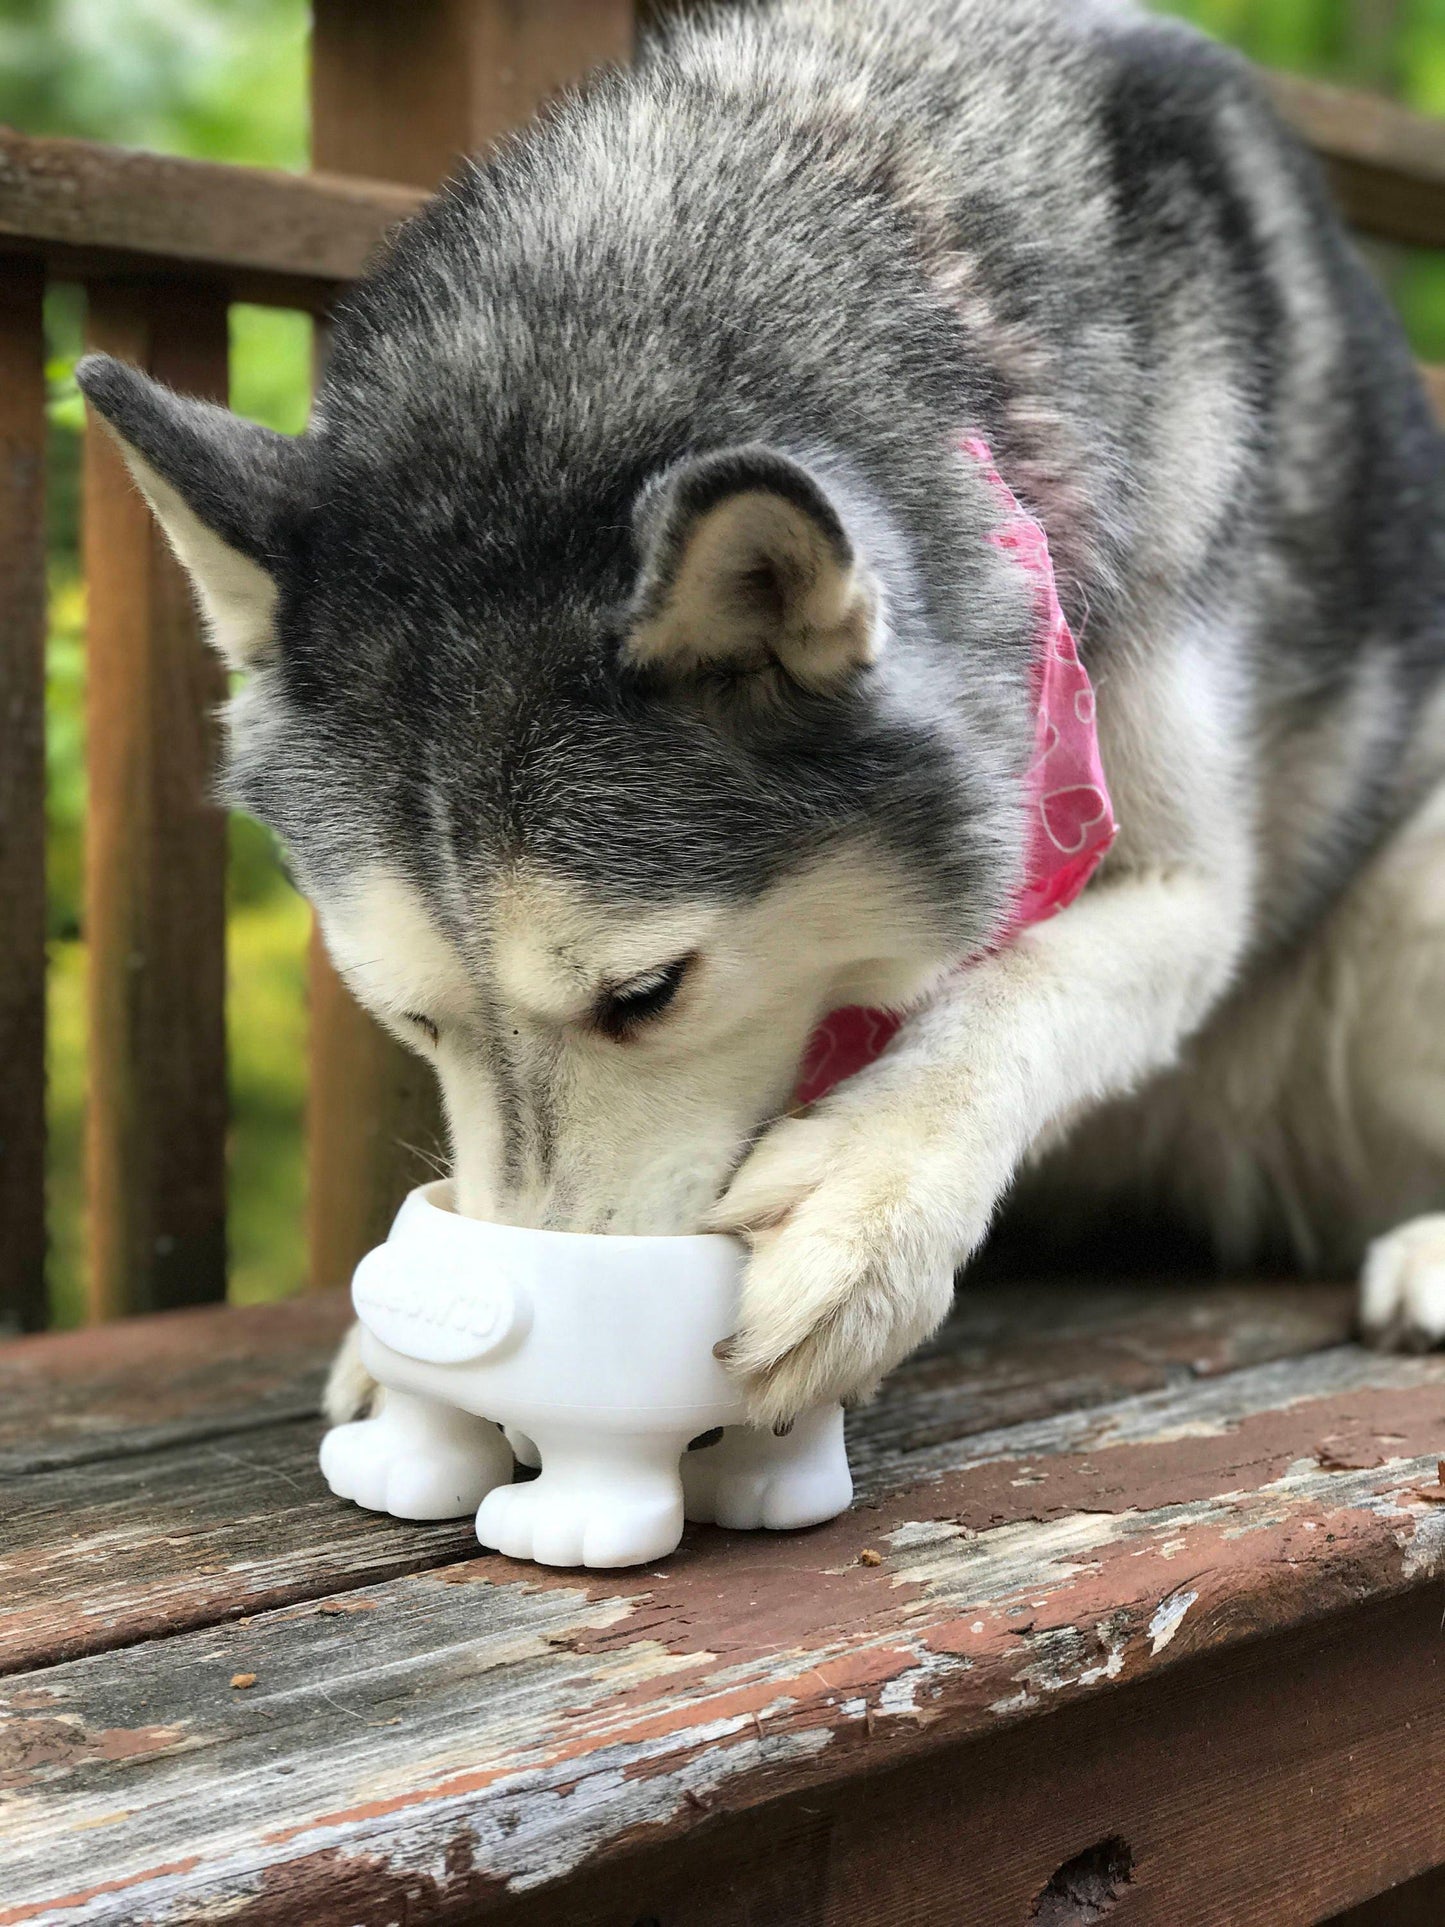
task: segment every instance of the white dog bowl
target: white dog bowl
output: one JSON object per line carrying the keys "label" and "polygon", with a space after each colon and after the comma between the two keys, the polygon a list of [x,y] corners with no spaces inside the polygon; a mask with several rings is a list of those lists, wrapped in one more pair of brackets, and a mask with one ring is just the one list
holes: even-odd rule
{"label": "white dog bowl", "polygon": [[[387,1393],[375,1417],[334,1429],[322,1443],[322,1469],[335,1493],[407,1517],[457,1517],[477,1507],[480,1541],[511,1555],[559,1565],[620,1566],[656,1559],[676,1547],[685,1515],[737,1527],[799,1527],[836,1515],[852,1498],[838,1406],[807,1412],[783,1439],[748,1428],[739,1389],[712,1350],[735,1330],[745,1249],[727,1236],[610,1237],[525,1229],[464,1218],[454,1211],[448,1183],[416,1190],[403,1204],[387,1241],[359,1265],[353,1287],[364,1364]],[[511,1485],[512,1454],[492,1421],[500,1421],[524,1462],[542,1466],[535,1482]],[[689,1442],[720,1427],[721,1440],[689,1452]]]}

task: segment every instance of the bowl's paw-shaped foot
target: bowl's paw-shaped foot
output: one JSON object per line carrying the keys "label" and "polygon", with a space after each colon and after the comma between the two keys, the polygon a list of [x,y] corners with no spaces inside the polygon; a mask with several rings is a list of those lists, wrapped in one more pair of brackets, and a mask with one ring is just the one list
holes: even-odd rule
{"label": "bowl's paw-shaped foot", "polygon": [[332,1492],[367,1509],[410,1520],[427,1521],[464,1517],[474,1512],[490,1489],[511,1476],[511,1457],[496,1427],[463,1414],[447,1413],[447,1422],[437,1426],[417,1425],[414,1411],[398,1411],[391,1393],[378,1416],[346,1424],[329,1430],[321,1442],[320,1467]]}
{"label": "bowl's paw-shaped foot", "polygon": [[702,1491],[688,1483],[687,1515],[690,1520],[736,1530],[790,1530],[818,1524],[845,1511],[852,1498],[851,1482],[835,1481],[822,1487],[817,1480],[784,1470],[772,1473],[757,1469],[716,1478]]}
{"label": "bowl's paw-shaped foot", "polygon": [[412,1520],[435,1520],[467,1516],[482,1500],[487,1482],[473,1459],[454,1450],[424,1453],[377,1434],[378,1421],[367,1419],[334,1428],[322,1441],[320,1467],[333,1493],[370,1510]]}
{"label": "bowl's paw-shaped foot", "polygon": [[818,1524],[847,1510],[854,1489],[844,1447],[841,1409],[836,1406],[802,1414],[791,1433],[782,1438],[741,1427],[728,1429],[717,1444],[686,1455],[682,1468],[687,1518],[728,1528],[790,1530]]}
{"label": "bowl's paw-shaped foot", "polygon": [[570,1481],[544,1470],[536,1481],[494,1489],[481,1503],[476,1522],[478,1541],[511,1557],[550,1566],[606,1568],[626,1567],[662,1558],[677,1548],[683,1528],[682,1494],[677,1477],[630,1481]]}

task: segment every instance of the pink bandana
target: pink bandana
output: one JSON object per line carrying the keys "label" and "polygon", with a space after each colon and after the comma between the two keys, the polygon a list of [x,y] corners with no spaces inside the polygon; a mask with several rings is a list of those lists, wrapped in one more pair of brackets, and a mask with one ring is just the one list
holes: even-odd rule
{"label": "pink bandana", "polygon": [[[1059,602],[1046,533],[1023,509],[998,473],[986,443],[970,437],[961,446],[979,465],[1005,511],[1005,520],[990,539],[1017,559],[1034,580],[1038,619],[1034,675],[1036,702],[1034,753],[1026,777],[1031,805],[1025,879],[1000,942],[1072,904],[1094,873],[1115,838],[1116,826],[1098,749],[1094,692]],[[806,1051],[794,1097],[795,1106],[811,1104],[881,1055],[904,1021],[899,1013],[849,1006],[831,1013],[815,1030]]]}

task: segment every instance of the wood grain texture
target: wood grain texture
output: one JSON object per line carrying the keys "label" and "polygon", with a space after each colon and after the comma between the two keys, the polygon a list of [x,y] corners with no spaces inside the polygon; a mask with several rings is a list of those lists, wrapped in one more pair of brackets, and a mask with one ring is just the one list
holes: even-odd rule
{"label": "wood grain texture", "polygon": [[349,1299],[338,1293],[249,1308],[209,1306],[131,1319],[78,1332],[45,1334],[0,1345],[0,1479],[147,1452],[316,1414],[324,1370],[350,1315]]}
{"label": "wood grain texture", "polygon": [[325,306],[341,285],[359,276],[389,230],[421,204],[416,190],[381,182],[286,174],[281,172],[148,154],[69,139],[33,138],[0,127],[0,253],[38,256],[58,275],[71,279],[179,273],[217,285],[228,297],[310,308]]}
{"label": "wood grain texture", "polygon": [[[310,1600],[16,1675],[5,1683],[0,1921],[394,1921],[464,1921],[555,1889],[558,1918],[581,1923],[566,1884],[669,1841],[690,1855],[735,1816],[753,1838],[787,1800],[827,1879],[794,1919],[995,1922],[1018,1917],[1062,1861],[1115,1828],[1129,1838],[1140,1870],[1136,1920],[1264,1925],[1315,1919],[1441,1860],[1441,1802],[1403,1799],[1442,1742],[1438,1583],[1445,1570],[1445,1510],[1429,1497],[1445,1426],[1445,1360],[1386,1358],[1338,1347],[912,1450],[864,1422],[854,1439],[861,1502],[849,1516],[805,1535],[694,1533],[661,1571],[555,1574],[486,1555],[344,1593],[335,1613]],[[1238,1662],[1251,1683],[1231,1700],[1217,1671],[1207,1691],[1185,1690],[1192,1669]],[[740,1920],[704,1882],[678,1921]],[[949,1863],[968,1872],[943,1914],[927,1908]],[[1211,1886],[1181,1900],[1212,1830]],[[1358,1839],[1337,1795],[1348,1755]],[[1398,1596],[1402,1618],[1364,1618]],[[214,1520],[197,1537],[224,1558]],[[740,1859],[749,1884],[768,1872]]]}
{"label": "wood grain texture", "polygon": [[[39,1353],[50,1369],[31,1369],[28,1404],[39,1435],[17,1441],[2,1499],[7,1525],[0,1557],[0,1671],[13,1671],[194,1626],[474,1553],[470,1525],[414,1528],[334,1506],[316,1471],[319,1424],[284,1423],[284,1368],[303,1374],[296,1403],[306,1409],[335,1319],[317,1321],[315,1297],[296,1305],[298,1331],[288,1339],[281,1309],[235,1315],[241,1339],[213,1313],[175,1314],[142,1322],[160,1341],[97,1381],[93,1344],[67,1373],[56,1368],[75,1340],[0,1349],[0,1394],[25,1387],[27,1357]],[[1335,1340],[1345,1327],[1333,1293],[1240,1290],[1085,1292],[1042,1289],[1011,1294],[981,1294],[954,1324],[946,1346],[895,1376],[883,1401],[853,1419],[853,1456],[873,1488],[895,1483],[923,1449],[1099,1405]],[[133,1431],[98,1430],[97,1409],[114,1422],[118,1389],[129,1383]],[[215,1348],[213,1406],[204,1401],[207,1345]],[[23,1477],[20,1459],[26,1445],[48,1470]],[[56,1467],[57,1447],[83,1455]],[[90,1430],[70,1435],[78,1413]],[[96,1462],[108,1439],[115,1456]],[[249,1385],[252,1405],[236,1406]]]}
{"label": "wood grain texture", "polygon": [[[89,983],[89,1075],[86,1120],[89,1305],[95,1319],[225,1297],[225,822],[211,795],[216,746],[214,712],[227,690],[221,666],[201,640],[190,589],[106,432],[92,417],[85,450],[84,553],[88,595],[87,700],[88,795],[85,912]],[[162,290],[128,284],[97,284],[89,292],[88,343],[142,367],[186,393],[224,399],[227,392],[227,310],[216,291],[173,284]]]}
{"label": "wood grain texture", "polygon": [[[888,1443],[914,1449],[966,1434],[1331,1347],[1349,1337],[1353,1294],[1347,1286],[1130,1283],[1113,1288],[1091,1282],[965,1288],[940,1336],[890,1378],[884,1399],[869,1409],[868,1421]],[[64,1466],[314,1413],[320,1376],[350,1314],[347,1296],[340,1292],[245,1308],[208,1307],[129,1320],[110,1329],[48,1335],[0,1345],[0,1476]]]}
{"label": "wood grain texture", "polygon": [[1438,1927],[1445,1918],[1445,1864],[1393,1887],[1374,1898],[1335,1916],[1321,1927]]}
{"label": "wood grain texture", "polygon": [[1394,242],[1435,247],[1445,245],[1445,123],[1362,92],[1343,90],[1293,76],[1269,74],[1266,81],[1282,115],[1324,160],[1337,200],[1349,221],[1364,232]]}
{"label": "wood grain texture", "polygon": [[0,279],[0,1329],[39,1330],[46,1322],[45,1251],[45,944],[46,934],[44,717],[46,606],[45,547],[45,352],[42,274],[37,266],[13,263]]}
{"label": "wood grain texture", "polygon": [[[763,1922],[799,1927],[1073,1927],[1104,1920],[1128,1927],[1317,1927],[1342,1904],[1426,1865],[1445,1839],[1437,1754],[1445,1729],[1445,1662],[1431,1601],[1419,1592],[1404,1602],[1355,1614],[1348,1627],[1312,1628],[1191,1665],[898,1771],[870,1772],[745,1813],[704,1812],[687,1840],[631,1856],[556,1893],[518,1899],[483,1916],[506,1927],[756,1927]],[[430,1882],[373,1881],[339,1851],[325,1869],[341,1885],[350,1871],[359,1922],[392,1919],[438,1920]],[[1428,1881],[1324,1927],[1439,1927],[1442,1884]],[[1060,1871],[1106,1841],[1129,1872],[1093,1905]],[[279,1926],[287,1916],[255,1902],[237,1916],[244,1927]]]}
{"label": "wood grain texture", "polygon": [[6,1522],[0,1545],[0,1675],[328,1595],[471,1556],[477,1547],[470,1519],[446,1525],[412,1525],[334,1502],[316,1466],[320,1424],[311,1419],[216,1437],[6,1482],[1,1500]]}
{"label": "wood grain texture", "polygon": [[413,0],[400,21],[393,0],[318,0],[313,12],[313,160],[330,173],[361,175],[431,187],[449,173],[462,155],[481,149],[596,65],[628,59],[634,36],[633,0]]}
{"label": "wood grain texture", "polygon": [[[381,176],[427,189],[435,186],[464,154],[479,150],[599,62],[625,58],[632,48],[633,0],[420,0],[401,10],[390,0],[318,0],[313,17],[312,162],[334,174]],[[311,1076],[307,1126],[309,1276],[315,1289],[344,1284],[365,1252],[381,1240],[404,1195],[429,1172],[427,1159],[445,1148],[445,1133],[431,1070],[382,1031],[358,1006],[314,941],[310,977]]]}

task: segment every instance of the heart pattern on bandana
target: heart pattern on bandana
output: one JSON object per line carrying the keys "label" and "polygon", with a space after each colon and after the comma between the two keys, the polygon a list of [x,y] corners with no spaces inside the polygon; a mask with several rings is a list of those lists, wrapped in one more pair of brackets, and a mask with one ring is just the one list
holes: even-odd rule
{"label": "heart pattern on bandana", "polygon": [[[1115,838],[1116,825],[1097,740],[1095,694],[1060,603],[1045,530],[1021,506],[999,474],[986,443],[972,437],[961,442],[962,451],[977,463],[1004,513],[990,540],[1024,569],[1033,582],[1038,624],[1033,667],[1035,723],[1031,760],[1023,778],[1030,806],[1025,879],[1000,942],[1054,915],[1072,903],[1089,881]],[[813,1033],[794,1101],[810,1104],[882,1053],[902,1022],[897,1013],[849,1007],[832,1012]]]}
{"label": "heart pattern on bandana", "polygon": [[1061,853],[1071,856],[1078,855],[1088,843],[1091,831],[1105,822],[1109,812],[1109,798],[1095,784],[1080,784],[1046,793],[1040,800],[1039,808],[1046,834]]}

